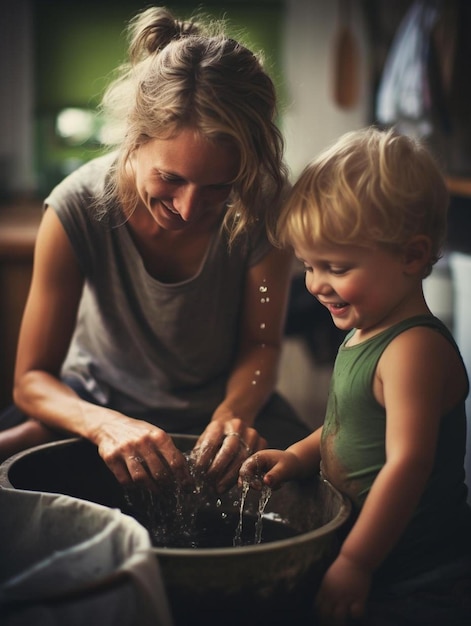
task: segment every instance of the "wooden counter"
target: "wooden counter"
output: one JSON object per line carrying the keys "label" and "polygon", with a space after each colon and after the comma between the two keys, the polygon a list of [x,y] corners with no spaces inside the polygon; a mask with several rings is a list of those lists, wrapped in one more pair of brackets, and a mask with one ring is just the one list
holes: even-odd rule
{"label": "wooden counter", "polygon": [[469,198],[471,198],[471,178],[458,177],[448,176],[446,179],[447,186],[449,191],[451,195]]}
{"label": "wooden counter", "polygon": [[28,292],[31,279],[34,245],[38,228],[42,213],[41,201],[21,201],[0,207],[0,393],[0,410],[10,404],[17,339],[22,315]]}
{"label": "wooden counter", "polygon": [[36,236],[42,213],[42,206],[40,202],[22,202],[22,203],[0,206],[0,262],[10,259],[32,259]]}

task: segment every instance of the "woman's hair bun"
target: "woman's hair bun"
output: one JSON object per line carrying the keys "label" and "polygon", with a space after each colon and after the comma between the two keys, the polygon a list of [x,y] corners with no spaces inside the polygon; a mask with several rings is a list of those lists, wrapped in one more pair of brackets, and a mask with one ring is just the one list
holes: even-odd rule
{"label": "woman's hair bun", "polygon": [[177,20],[168,9],[161,7],[152,7],[141,12],[132,19],[129,24],[128,31],[130,43],[129,50],[130,59],[132,63],[136,63],[166,47],[171,41],[192,35],[197,35],[200,29],[197,23],[192,20]]}

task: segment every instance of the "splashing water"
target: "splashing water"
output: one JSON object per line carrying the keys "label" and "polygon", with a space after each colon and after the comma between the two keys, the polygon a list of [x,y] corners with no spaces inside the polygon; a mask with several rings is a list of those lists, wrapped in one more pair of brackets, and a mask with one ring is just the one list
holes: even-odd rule
{"label": "splashing water", "polygon": [[[260,544],[262,540],[263,520],[263,515],[267,504],[271,496],[272,491],[270,487],[264,485],[261,490],[258,505],[257,517],[255,527],[254,545]],[[247,495],[251,486],[248,481],[244,480],[243,482],[239,512],[239,521],[234,536],[233,543],[233,547],[242,546],[242,534],[244,514],[244,507]]]}
{"label": "splashing water", "polygon": [[261,376],[261,370],[257,369],[254,373],[255,377],[252,381],[252,385],[256,385],[257,383],[257,378]]}
{"label": "splashing water", "polygon": [[258,505],[257,519],[255,527],[255,533],[254,544],[260,544],[262,539],[263,521],[263,515],[266,506],[271,496],[272,491],[270,487],[265,484],[262,488]]}
{"label": "splashing water", "polygon": [[235,531],[233,542],[233,547],[241,546],[242,542],[241,537],[242,537],[243,519],[243,514],[244,506],[247,494],[249,490],[250,486],[248,482],[244,480],[243,483],[241,497],[240,501],[239,516],[239,521]]}
{"label": "splashing water", "polygon": [[[207,533],[207,528],[201,526],[215,508],[220,519],[226,523],[226,531],[230,533],[231,521],[238,522],[232,536],[232,547],[262,543],[263,518],[265,509],[271,495],[271,489],[264,484],[259,492],[258,502],[254,502],[256,515],[248,514],[245,510],[250,484],[244,480],[240,495],[232,503],[233,513],[224,506],[220,498],[214,499],[214,492],[206,488],[204,476],[196,472],[195,451],[184,453],[189,470],[194,482],[191,490],[186,489],[176,481],[157,493],[145,489],[133,487],[125,489],[124,497],[131,514],[148,529],[154,545],[165,547],[184,547],[199,548],[206,539],[201,533]],[[255,532],[253,541],[248,538],[245,524],[254,522],[255,516]],[[230,534],[226,540],[231,541]],[[268,529],[269,536],[272,531]]]}
{"label": "splashing water", "polygon": [[[261,295],[260,302],[263,304],[269,303],[270,299],[267,295],[268,289],[268,286],[265,284],[267,279],[263,279],[263,284],[258,287],[259,291]],[[257,378],[260,377],[261,372],[258,368],[254,373],[254,377],[251,382],[252,386],[256,386],[258,382]],[[261,322],[258,327],[262,330],[266,329],[266,322]],[[261,347],[265,349],[265,344],[262,344]]]}

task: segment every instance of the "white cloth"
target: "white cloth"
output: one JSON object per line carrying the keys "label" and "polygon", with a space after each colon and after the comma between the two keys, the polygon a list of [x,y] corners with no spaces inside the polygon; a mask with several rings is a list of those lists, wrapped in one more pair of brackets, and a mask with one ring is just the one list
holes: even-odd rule
{"label": "white cloth", "polygon": [[0,623],[4,626],[148,626],[172,626],[172,619],[158,563],[147,530],[135,520],[117,510],[63,495],[4,489],[0,489]]}
{"label": "white cloth", "polygon": [[421,136],[427,136],[431,131],[431,127],[428,117],[431,105],[431,97],[428,76],[428,59],[431,31],[438,17],[438,12],[432,4],[423,0],[416,0],[412,5],[400,24],[387,58],[378,90],[376,106],[376,114],[378,121],[384,124],[394,124],[401,121],[413,121]]}

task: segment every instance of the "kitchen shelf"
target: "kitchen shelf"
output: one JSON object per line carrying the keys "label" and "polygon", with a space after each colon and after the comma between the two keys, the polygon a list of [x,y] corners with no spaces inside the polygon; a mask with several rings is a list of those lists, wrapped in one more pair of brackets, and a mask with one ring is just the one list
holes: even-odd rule
{"label": "kitchen shelf", "polygon": [[25,260],[32,259],[35,241],[42,214],[42,203],[37,201],[26,202],[20,201],[4,206],[0,206],[0,262],[5,262],[9,260]]}
{"label": "kitchen shelf", "polygon": [[450,194],[464,197],[471,198],[471,178],[466,177],[462,177],[446,176],[446,183]]}
{"label": "kitchen shelf", "polygon": [[0,379],[0,410],[7,407],[12,401],[13,375],[17,338],[24,307],[28,293],[32,272],[34,246],[42,212],[42,206],[41,202],[19,199],[5,205],[0,205],[0,301],[2,305],[0,309],[0,371],[2,375]]}

